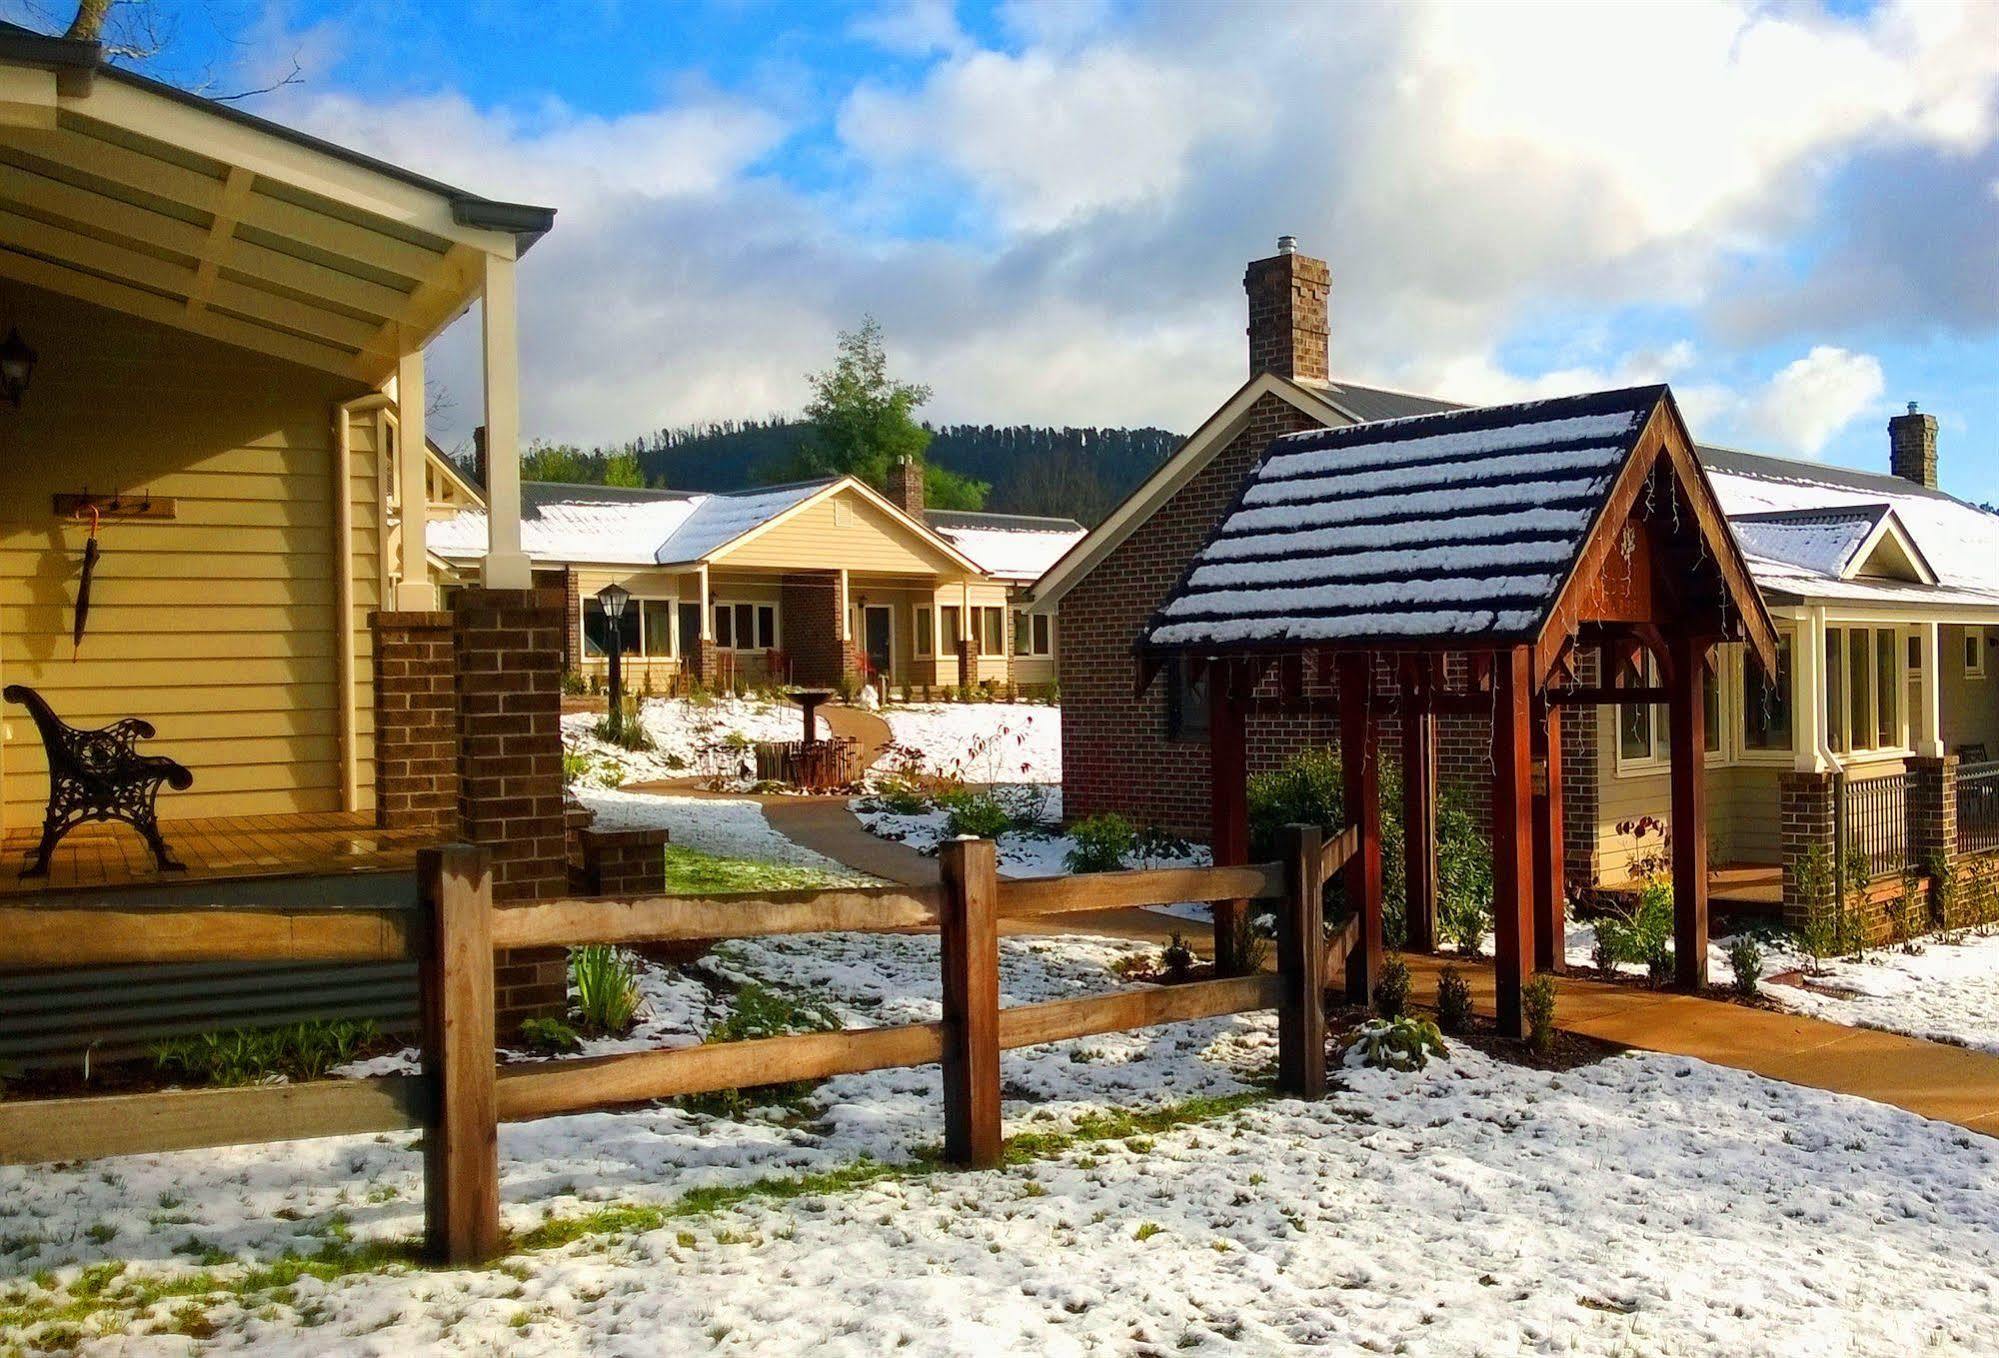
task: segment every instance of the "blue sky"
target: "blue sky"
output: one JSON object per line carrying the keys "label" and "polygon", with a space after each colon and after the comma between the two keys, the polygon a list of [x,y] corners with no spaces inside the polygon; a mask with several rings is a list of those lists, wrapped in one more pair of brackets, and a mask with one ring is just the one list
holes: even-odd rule
{"label": "blue sky", "polygon": [[[1999,501],[1999,3],[1774,5],[1697,0],[1670,6],[992,4],[907,0],[849,5],[452,2],[154,0],[178,21],[154,73],[219,89],[249,87],[299,61],[301,80],[246,105],[487,193],[557,206],[559,225],[522,268],[528,432],[591,443],[670,423],[794,410],[839,327],[878,314],[900,370],[934,385],[934,418],[1191,427],[1244,377],[1241,267],[1285,232],[1333,264],[1335,374],[1471,400],[1499,400],[1625,381],[1670,379],[1702,439],[1880,469],[1888,416],[1913,399],[1940,418],[1946,489]],[[469,425],[478,387],[466,336],[446,336],[432,357]],[[16,19],[64,0],[0,0]]]}

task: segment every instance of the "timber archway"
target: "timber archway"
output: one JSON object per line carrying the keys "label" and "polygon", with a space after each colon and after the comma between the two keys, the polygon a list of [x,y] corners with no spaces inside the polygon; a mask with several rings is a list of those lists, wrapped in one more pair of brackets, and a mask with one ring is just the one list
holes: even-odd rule
{"label": "timber archway", "polygon": [[[1142,683],[1174,659],[1204,678],[1210,704],[1211,792],[1216,862],[1247,861],[1245,722],[1252,714],[1304,712],[1329,688],[1337,696],[1347,817],[1360,828],[1362,849],[1349,867],[1345,890],[1359,917],[1359,944],[1349,956],[1348,990],[1364,1002],[1379,975],[1383,952],[1379,771],[1382,724],[1392,715],[1401,729],[1410,946],[1434,947],[1436,933],[1435,724],[1440,713],[1490,714],[1497,1012],[1503,1032],[1522,1035],[1521,989],[1533,970],[1561,968],[1564,897],[1560,733],[1563,709],[1581,703],[1665,703],[1669,708],[1673,826],[1703,826],[1703,679],[1717,643],[1739,640],[1766,672],[1775,672],[1776,636],[1667,387],[1653,386],[1315,431],[1275,440],[1145,633]],[[1707,924],[1705,833],[1672,836],[1677,983],[1690,988],[1705,983]],[[1216,908],[1217,950],[1226,965],[1239,906]]]}

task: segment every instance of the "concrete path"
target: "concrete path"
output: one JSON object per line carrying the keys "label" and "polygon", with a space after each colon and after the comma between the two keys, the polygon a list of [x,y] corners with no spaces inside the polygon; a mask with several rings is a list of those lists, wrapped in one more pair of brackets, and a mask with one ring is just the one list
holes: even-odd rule
{"label": "concrete path", "polygon": [[[1950,1045],[1678,993],[1611,984],[1575,977],[1558,977],[1558,1023],[1564,1030],[1632,1047],[1695,1058],[1795,1084],[1858,1096],[1999,1137],[1999,1057]],[[1405,953],[1418,1002],[1433,1003],[1437,976],[1445,965],[1456,965],[1471,984],[1476,1004],[1485,1014],[1493,1012],[1493,971],[1490,961]]]}
{"label": "concrete path", "polygon": [[882,717],[858,708],[836,703],[828,703],[819,708],[819,716],[824,720],[834,736],[853,738],[858,745],[858,769],[862,774],[871,769],[893,740],[892,728]]}

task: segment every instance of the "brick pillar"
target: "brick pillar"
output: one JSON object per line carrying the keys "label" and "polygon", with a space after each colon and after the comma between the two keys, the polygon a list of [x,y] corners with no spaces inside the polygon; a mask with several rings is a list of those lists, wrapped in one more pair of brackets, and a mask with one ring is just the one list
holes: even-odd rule
{"label": "brick pillar", "polygon": [[579,576],[573,567],[565,566],[562,572],[562,586],[565,598],[564,609],[565,620],[562,648],[564,671],[581,674],[582,658],[580,653],[582,618],[582,608]]}
{"label": "brick pillar", "polygon": [[377,612],[369,615],[374,637],[373,657],[377,826],[384,829],[431,829],[448,832],[456,828],[459,806],[455,660],[451,614],[443,612]]}
{"label": "brick pillar", "polygon": [[[455,600],[454,635],[459,697],[459,812],[463,837],[492,851],[495,901],[510,902],[559,898],[566,891],[565,816],[559,724],[564,598],[558,590],[507,591],[464,589]],[[562,949],[503,952],[495,958],[499,1031],[512,1033],[525,1017],[560,1016],[566,1009],[566,962]]]}
{"label": "brick pillar", "polygon": [[670,837],[666,829],[597,830],[585,829],[580,832],[583,858],[585,894],[596,896],[641,896],[662,894],[665,884],[663,849]]}
{"label": "brick pillar", "polygon": [[1784,923],[1799,929],[1807,923],[1812,902],[1805,900],[1798,881],[1797,867],[1814,846],[1823,851],[1830,889],[1837,891],[1838,870],[1834,830],[1836,783],[1832,773],[1786,771],[1780,775],[1779,784],[1783,883],[1782,908]]}
{"label": "brick pillar", "polygon": [[1957,855],[1957,779],[1959,756],[1952,754],[1939,757],[1914,757],[1905,761],[1906,779],[1907,849],[1908,859],[1919,871],[1928,872],[1933,865],[1951,866]]}
{"label": "brick pillar", "polygon": [[[1566,871],[1570,884],[1589,884],[1595,880],[1600,798],[1598,741],[1602,714],[1616,709],[1584,704],[1564,707],[1561,719],[1563,816]],[[1579,685],[1595,685],[1598,672],[1597,654],[1593,647],[1577,657],[1576,672]]]}
{"label": "brick pillar", "polygon": [[[959,683],[961,687],[975,687],[977,683],[978,665],[977,643],[969,639],[961,639],[957,646],[957,652]],[[972,620],[968,618],[966,625],[970,626]]]}

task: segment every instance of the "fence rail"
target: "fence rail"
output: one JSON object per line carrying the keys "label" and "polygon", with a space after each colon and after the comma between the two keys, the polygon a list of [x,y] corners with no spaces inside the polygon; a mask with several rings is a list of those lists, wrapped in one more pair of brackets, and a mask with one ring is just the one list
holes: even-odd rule
{"label": "fence rail", "polygon": [[1835,840],[1841,872],[1855,852],[1864,856],[1871,880],[1900,876],[1908,864],[1907,775],[1895,773],[1855,780],[1841,774],[1836,802]]}
{"label": "fence rail", "polygon": [[[488,854],[464,845],[425,852],[419,868],[420,903],[408,910],[117,910],[0,907],[0,967],[80,967],[141,962],[419,960],[424,1074],[240,1089],[197,1090],[0,1103],[0,1163],[24,1163],[422,1128],[427,1242],[432,1255],[453,1263],[489,1258],[500,1250],[496,1124],[712,1091],[936,1062],[944,1067],[945,1154],[960,1164],[989,1167],[1000,1158],[999,1051],[1071,1038],[1272,1008],[1279,1010],[1279,1085],[1307,1098],[1323,1094],[1327,949],[1320,912],[1324,882],[1358,851],[1358,835],[1292,826],[1280,864],[1142,871],[1000,881],[991,841],[953,841],[942,846],[942,886],[684,898],[576,899],[494,908]],[[939,926],[944,1008],[940,1022],[804,1034],[497,1069],[494,1059],[494,950],[539,946],[750,937],[822,931],[880,932]],[[1000,1008],[998,1001],[998,921],[1183,901],[1262,900],[1278,902],[1277,972]]]}
{"label": "fence rail", "polygon": [[1961,855],[1999,850],[1999,760],[1959,764],[1956,782],[1956,851]]}

